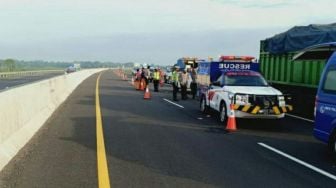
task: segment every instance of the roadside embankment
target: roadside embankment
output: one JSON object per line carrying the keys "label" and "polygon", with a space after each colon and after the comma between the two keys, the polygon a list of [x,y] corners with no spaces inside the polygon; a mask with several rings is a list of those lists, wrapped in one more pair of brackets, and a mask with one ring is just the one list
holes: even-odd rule
{"label": "roadside embankment", "polygon": [[96,73],[105,70],[103,69],[89,69],[65,75],[58,76],[51,79],[41,81],[19,87],[1,92],[0,93],[0,171],[30,139],[52,114],[66,99],[83,80]]}

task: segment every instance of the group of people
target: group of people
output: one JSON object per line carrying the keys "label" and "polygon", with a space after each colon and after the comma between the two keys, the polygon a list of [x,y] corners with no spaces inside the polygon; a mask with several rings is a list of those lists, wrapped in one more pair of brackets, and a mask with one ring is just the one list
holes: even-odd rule
{"label": "group of people", "polygon": [[[181,99],[184,100],[188,99],[187,90],[189,85],[188,85],[190,82],[190,87],[191,91],[192,99],[195,99],[196,94],[197,90],[197,77],[196,70],[193,68],[188,68],[185,70],[181,70],[178,66],[174,66],[176,67],[173,67],[172,78],[171,76],[173,88],[173,99],[174,101],[178,101],[177,96],[178,91],[181,90]],[[150,67],[144,68],[145,67],[136,70],[135,77],[135,81],[142,82],[142,80],[145,84],[145,88],[149,83],[152,79],[154,87],[154,92],[159,92],[159,84],[163,84],[164,76],[164,72],[159,68],[155,68],[153,72],[152,70],[151,72]]]}
{"label": "group of people", "polygon": [[138,81],[144,80],[147,87],[150,81],[152,81],[154,86],[154,92],[159,92],[159,84],[162,83],[163,83],[164,73],[160,68],[155,68],[153,72],[150,69],[150,67],[144,68],[143,66],[140,71],[140,69],[137,69],[135,75],[135,80]]}
{"label": "group of people", "polygon": [[197,77],[196,70],[193,68],[189,68],[186,70],[179,70],[181,69],[177,66],[176,66],[172,69],[174,69],[172,73],[173,91],[173,99],[174,101],[178,101],[177,97],[177,93],[181,88],[181,99],[184,100],[188,99],[187,91],[189,80],[191,81],[190,86],[191,91],[192,99],[195,99],[196,94],[197,90]]}

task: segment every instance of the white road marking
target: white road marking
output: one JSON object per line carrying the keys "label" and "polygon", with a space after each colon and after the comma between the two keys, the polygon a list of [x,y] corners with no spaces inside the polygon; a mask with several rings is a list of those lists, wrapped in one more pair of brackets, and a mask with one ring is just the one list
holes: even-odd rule
{"label": "white road marking", "polygon": [[304,120],[309,122],[314,123],[314,120],[312,120],[301,117],[290,114],[286,113],[286,116],[288,116],[299,119]]}
{"label": "white road marking", "polygon": [[163,98],[163,100],[165,100],[167,102],[172,104],[181,108],[185,108],[184,107],[178,104],[171,101],[167,99]]}
{"label": "white road marking", "polygon": [[318,168],[303,161],[290,155],[283,152],[274,148],[263,143],[259,143],[257,144],[276,153],[291,160],[304,166],[312,170],[330,178],[334,180],[336,180],[336,176]]}

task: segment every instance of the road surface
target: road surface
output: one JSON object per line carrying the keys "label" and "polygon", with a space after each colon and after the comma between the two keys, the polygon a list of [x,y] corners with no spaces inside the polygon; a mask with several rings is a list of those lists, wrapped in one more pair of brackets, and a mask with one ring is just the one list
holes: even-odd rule
{"label": "road surface", "polygon": [[27,76],[8,78],[0,78],[0,91],[2,90],[9,89],[13,87],[17,87],[22,85],[38,81],[47,79],[64,74],[64,72],[60,71],[58,72],[48,72],[35,75],[31,76]]}
{"label": "road surface", "polygon": [[[312,136],[312,123],[303,120],[287,117],[279,124],[272,121],[238,121],[238,131],[233,133],[227,133],[215,118],[216,114],[205,115],[200,113],[197,100],[178,101],[178,106],[170,102],[172,95],[169,87],[163,87],[159,93],[152,92],[152,100],[143,100],[143,93],[134,89],[129,82],[123,81],[110,71],[104,71],[100,78],[98,90],[100,105],[96,105],[96,86],[98,74],[93,75],[82,83],[31,140],[3,170],[0,174],[0,187],[98,187],[98,182],[109,183],[111,187],[232,187],[331,187],[336,187],[336,182],[333,176],[336,174],[335,163],[327,151],[326,146],[315,140]],[[96,130],[100,130],[97,119],[97,109],[101,109],[102,131],[104,137],[96,136]],[[100,146],[97,151],[97,142],[101,138],[105,144],[105,152]],[[315,170],[301,164],[296,159],[313,166]],[[103,172],[109,172],[106,181]],[[279,151],[291,156],[282,155],[274,151]],[[105,162],[102,155],[106,156]]]}

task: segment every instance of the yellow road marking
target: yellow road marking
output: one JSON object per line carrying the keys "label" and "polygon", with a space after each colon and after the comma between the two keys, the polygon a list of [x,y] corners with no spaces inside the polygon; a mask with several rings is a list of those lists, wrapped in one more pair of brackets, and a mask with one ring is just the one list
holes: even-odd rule
{"label": "yellow road marking", "polygon": [[95,99],[96,107],[96,127],[97,147],[97,162],[98,178],[98,182],[99,188],[110,188],[110,182],[108,169],[107,164],[106,154],[104,140],[101,111],[100,105],[99,90],[99,84],[100,78],[102,73],[100,73],[97,79],[96,84],[96,95]]}

